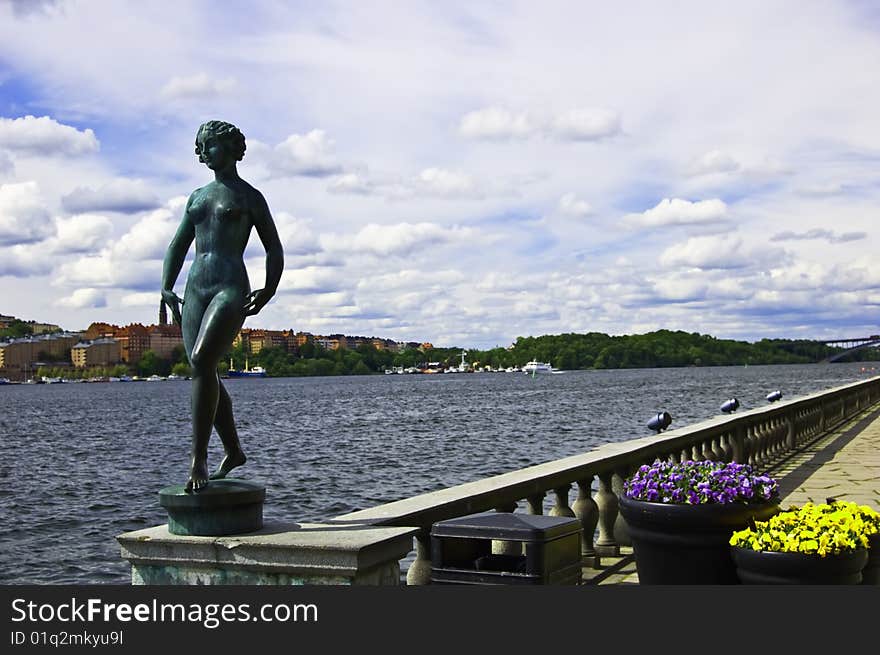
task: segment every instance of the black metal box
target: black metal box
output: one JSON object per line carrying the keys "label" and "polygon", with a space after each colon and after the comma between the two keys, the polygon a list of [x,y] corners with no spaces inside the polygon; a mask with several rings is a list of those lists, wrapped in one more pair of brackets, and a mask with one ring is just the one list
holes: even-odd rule
{"label": "black metal box", "polygon": [[[485,512],[435,523],[431,529],[432,584],[509,585],[578,585],[581,581],[581,566],[580,543],[582,528],[580,521],[574,518],[499,512]],[[522,554],[505,555],[492,553],[492,540],[521,543]]]}

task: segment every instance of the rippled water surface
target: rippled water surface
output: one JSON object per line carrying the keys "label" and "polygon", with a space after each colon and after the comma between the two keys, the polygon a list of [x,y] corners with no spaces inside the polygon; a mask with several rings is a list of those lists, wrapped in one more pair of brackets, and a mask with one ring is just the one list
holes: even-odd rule
{"label": "rippled water surface", "polygon": [[[672,413],[674,428],[717,415],[722,401],[736,396],[743,410],[766,405],[765,394],[779,388],[788,399],[878,374],[864,369],[865,364],[835,364],[568,372],[534,377],[519,374],[391,375],[387,376],[225,380],[232,398],[242,443],[251,460],[236,474],[267,485],[265,520],[312,521],[586,451],[602,443],[650,435],[645,421],[662,409]],[[188,474],[190,382],[184,381],[0,386],[0,584],[129,583],[129,567],[120,559],[115,534],[167,522],[156,493],[164,486],[184,483]],[[215,435],[209,463],[213,470],[223,453]]]}

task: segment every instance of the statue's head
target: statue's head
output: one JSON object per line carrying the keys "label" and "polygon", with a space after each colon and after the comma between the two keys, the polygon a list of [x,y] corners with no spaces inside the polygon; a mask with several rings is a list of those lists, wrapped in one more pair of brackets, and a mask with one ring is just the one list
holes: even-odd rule
{"label": "statue's head", "polygon": [[195,144],[195,152],[199,157],[200,162],[205,163],[201,149],[201,145],[208,136],[212,136],[223,144],[224,148],[235,161],[242,160],[246,149],[245,138],[241,131],[235,126],[227,122],[215,120],[211,120],[201,125],[197,133]]}

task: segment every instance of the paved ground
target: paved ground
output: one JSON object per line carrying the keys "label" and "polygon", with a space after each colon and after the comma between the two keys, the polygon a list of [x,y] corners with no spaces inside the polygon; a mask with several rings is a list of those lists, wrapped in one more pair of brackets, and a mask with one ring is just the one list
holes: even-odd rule
{"label": "paved ground", "polygon": [[[769,472],[780,481],[781,507],[786,510],[790,505],[801,505],[808,501],[823,503],[829,498],[858,502],[880,511],[880,407],[874,406],[813,443],[807,448],[776,463]],[[618,558],[603,557],[598,568],[588,567],[583,570],[583,584],[639,584],[631,547],[621,547],[622,556]]]}

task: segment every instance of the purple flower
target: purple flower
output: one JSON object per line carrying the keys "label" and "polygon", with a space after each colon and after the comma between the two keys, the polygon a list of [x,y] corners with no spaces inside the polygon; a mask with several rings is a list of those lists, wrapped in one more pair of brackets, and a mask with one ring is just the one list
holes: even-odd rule
{"label": "purple flower", "polygon": [[674,463],[656,460],[653,464],[640,466],[636,472],[624,481],[624,492],[627,497],[651,502],[701,504],[746,502],[771,499],[776,495],[778,486],[775,480],[765,475],[756,475],[749,465],[709,461],[687,461]]}

